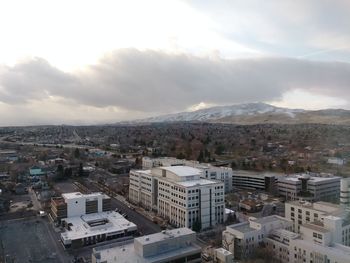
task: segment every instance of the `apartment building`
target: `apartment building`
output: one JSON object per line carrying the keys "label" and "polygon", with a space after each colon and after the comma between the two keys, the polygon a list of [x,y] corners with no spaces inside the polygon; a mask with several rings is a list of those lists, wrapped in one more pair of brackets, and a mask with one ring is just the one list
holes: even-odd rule
{"label": "apartment building", "polygon": [[207,228],[224,222],[225,214],[225,198],[224,183],[218,181],[201,178],[203,171],[196,168],[185,166],[171,166],[167,167],[158,167],[151,170],[130,171],[129,200],[134,203],[140,205],[146,208],[155,210],[162,217],[169,220],[170,223],[178,227],[192,227],[196,224],[200,224],[201,228]]}
{"label": "apartment building", "polygon": [[74,192],[72,193],[66,193],[59,197],[55,197],[51,199],[51,211],[50,215],[54,221],[60,221],[64,218],[84,215],[87,214],[103,212],[111,210],[111,199],[106,195],[102,193],[83,194],[79,192]]}
{"label": "apartment building", "polygon": [[98,247],[93,249],[92,258],[92,263],[126,263],[130,262],[149,263],[172,262],[186,262],[190,263],[201,262],[201,248],[195,244],[196,238],[196,233],[188,228],[177,228],[179,229],[168,230],[158,233],[137,238],[125,242]]}
{"label": "apartment building", "polygon": [[245,259],[251,257],[260,246],[267,236],[269,236],[274,230],[281,229],[292,230],[292,223],[291,221],[279,216],[274,215],[270,216],[261,218],[250,218],[248,222],[244,222],[228,226],[227,226],[225,231],[223,231],[222,238],[223,248],[233,253],[235,259]]}
{"label": "apartment building", "polygon": [[310,223],[314,222],[318,222],[322,223],[325,217],[330,216],[338,216],[344,219],[344,221],[347,216],[347,212],[339,205],[334,204],[320,201],[314,203],[303,201],[293,201],[285,203],[285,217],[293,222],[293,231],[299,233],[301,225]]}
{"label": "apartment building", "polygon": [[296,200],[319,201],[331,201],[338,200],[340,196],[340,182],[341,178],[339,177],[328,174],[297,174],[293,175],[285,176],[278,177],[278,183],[277,181],[278,191],[279,195],[284,197],[288,200]]}
{"label": "apartment building", "polygon": [[225,192],[229,192],[232,191],[232,169],[228,167],[222,167],[224,166],[218,167],[214,166],[208,163],[200,163],[199,161],[179,159],[171,157],[151,158],[147,157],[143,157],[142,162],[142,169],[151,169],[157,167],[166,166],[164,167],[173,166],[187,166],[199,169],[202,171],[201,177],[206,179],[217,180],[224,182]]}

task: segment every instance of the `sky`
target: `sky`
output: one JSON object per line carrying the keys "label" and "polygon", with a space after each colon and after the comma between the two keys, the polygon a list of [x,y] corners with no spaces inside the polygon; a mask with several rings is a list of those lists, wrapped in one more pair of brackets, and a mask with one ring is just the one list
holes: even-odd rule
{"label": "sky", "polygon": [[226,0],[207,1],[203,0],[184,1],[167,0],[129,1],[107,0],[30,0],[0,0],[0,126],[50,124],[101,124],[205,108],[210,106],[254,102],[264,102],[283,107],[310,109],[341,108],[350,109],[350,0],[265,0]]}

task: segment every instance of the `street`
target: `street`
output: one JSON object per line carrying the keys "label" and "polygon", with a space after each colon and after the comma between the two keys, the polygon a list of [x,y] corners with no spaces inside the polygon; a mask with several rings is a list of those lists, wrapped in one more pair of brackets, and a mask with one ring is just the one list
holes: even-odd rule
{"label": "street", "polygon": [[[127,215],[127,219],[137,225],[139,231],[144,235],[156,233],[161,231],[161,230],[160,226],[156,224],[147,218],[143,215],[135,211],[128,207],[128,204],[121,201],[113,197],[111,197],[111,207],[114,211],[117,208],[121,210],[122,212],[120,213],[126,213]],[[95,191],[100,191],[94,183],[90,180],[86,185],[90,190]]]}

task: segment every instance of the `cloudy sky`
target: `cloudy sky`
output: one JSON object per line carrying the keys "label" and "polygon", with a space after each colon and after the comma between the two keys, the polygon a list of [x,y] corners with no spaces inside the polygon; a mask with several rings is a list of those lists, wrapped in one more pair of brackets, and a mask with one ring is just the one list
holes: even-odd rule
{"label": "cloudy sky", "polygon": [[350,108],[350,0],[273,0],[181,1],[131,0],[125,1],[109,0],[59,0],[0,1],[0,125],[59,124],[89,124],[113,122],[201,108],[213,105],[228,105],[245,102],[265,102],[284,107],[312,109],[335,108]]}

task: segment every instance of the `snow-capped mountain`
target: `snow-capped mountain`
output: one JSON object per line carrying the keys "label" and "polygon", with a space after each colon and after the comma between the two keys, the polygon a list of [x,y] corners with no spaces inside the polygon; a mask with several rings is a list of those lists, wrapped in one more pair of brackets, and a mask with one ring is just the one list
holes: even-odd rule
{"label": "snow-capped mountain", "polygon": [[218,106],[199,110],[190,112],[184,112],[153,117],[141,120],[138,120],[138,122],[175,122],[198,121],[207,122],[223,120],[233,117],[254,116],[264,115],[269,114],[284,115],[287,117],[293,118],[297,113],[304,112],[304,110],[298,109],[293,109],[281,108],[273,106],[268,104],[262,103],[246,103],[248,104],[243,104],[227,106]]}

